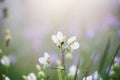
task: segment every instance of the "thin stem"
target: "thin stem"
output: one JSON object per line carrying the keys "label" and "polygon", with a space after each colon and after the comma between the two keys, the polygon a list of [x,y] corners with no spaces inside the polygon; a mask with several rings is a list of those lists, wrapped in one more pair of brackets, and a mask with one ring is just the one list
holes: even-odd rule
{"label": "thin stem", "polygon": [[117,48],[113,56],[112,60],[110,64],[110,66],[108,70],[109,70],[106,76],[106,80],[108,80],[108,77],[111,67],[114,62],[114,60],[116,56],[117,55],[120,48],[120,43],[117,47]]}
{"label": "thin stem", "polygon": [[64,56],[65,58],[64,52],[66,48],[64,48],[61,53],[62,55],[62,64],[64,68],[66,66],[64,65],[65,63]]}
{"label": "thin stem", "polygon": [[67,80],[69,80],[67,74],[65,67],[65,57],[64,53],[66,48],[62,49],[61,48],[62,60],[62,67],[63,65],[64,69],[62,69],[65,73]]}
{"label": "thin stem", "polygon": [[80,61],[80,56],[79,58],[77,66],[76,64],[76,69],[74,79],[75,80],[77,79],[77,74],[79,69]]}
{"label": "thin stem", "polygon": [[64,68],[62,69],[63,68],[51,67],[51,69],[57,69],[64,70]]}

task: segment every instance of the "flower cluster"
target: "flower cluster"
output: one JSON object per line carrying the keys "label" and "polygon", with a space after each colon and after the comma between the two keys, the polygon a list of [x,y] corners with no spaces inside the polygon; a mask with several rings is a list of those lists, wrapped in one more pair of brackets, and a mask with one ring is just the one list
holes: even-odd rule
{"label": "flower cluster", "polygon": [[[80,45],[78,44],[80,43],[76,42],[76,36],[74,36],[70,38],[67,40],[67,37],[62,34],[63,33],[59,31],[56,35],[52,35],[52,37],[51,38],[58,48],[60,48],[62,56],[62,58],[60,61],[59,59],[56,61],[57,65],[57,67],[52,67],[50,63],[50,59],[51,61],[50,56],[47,52],[45,52],[43,57],[40,57],[38,61],[43,65],[43,68],[50,67],[53,69],[58,69],[58,70],[58,74],[59,72],[61,75],[61,71],[59,71],[60,70],[65,70],[64,58],[69,59],[73,58],[72,57],[72,56],[71,52],[76,49],[78,49]],[[74,77],[75,73],[77,69],[75,65],[73,65],[69,68],[69,72],[67,76],[70,77]],[[44,73],[39,66],[37,65],[38,70],[40,68],[40,71],[38,73],[39,77],[41,75],[45,80],[45,74]],[[66,56],[63,56],[65,53],[64,54],[65,50],[69,53],[66,54]],[[77,74],[79,74],[79,70],[78,68]]]}
{"label": "flower cluster", "polygon": [[[68,39],[68,40],[67,39],[66,36],[63,36],[62,32],[59,31],[59,32],[58,31],[56,35],[52,35],[51,39],[53,40],[53,42],[56,44],[57,47],[63,49],[64,50],[66,49],[68,51],[69,50],[69,51],[73,51],[74,49],[78,49],[79,48],[79,43],[78,42],[76,42],[76,36],[74,36]],[[41,57],[39,58],[39,62],[44,65],[44,68],[45,66],[50,66],[50,57],[49,54],[47,52],[44,53],[44,57]],[[71,58],[72,56],[71,54],[68,54],[66,55],[66,58]],[[67,41],[66,40],[67,40]]]}
{"label": "flower cluster", "polygon": [[[63,36],[62,32],[59,31],[59,32],[58,31],[56,35],[52,35],[51,39],[53,40],[53,42],[57,45],[57,47],[59,47],[59,48],[64,48],[67,49],[68,51],[73,51],[74,49],[78,49],[80,45],[79,44],[78,42],[76,42],[76,36],[74,36],[70,38],[67,40],[67,37],[66,36]],[[66,40],[67,40],[67,41]]]}
{"label": "flower cluster", "polygon": [[[46,52],[44,52],[43,56],[38,59],[38,60],[40,64],[37,64],[36,66],[37,72],[31,72],[26,75],[24,75],[22,76],[23,80],[49,80],[49,79],[52,80],[50,77],[51,77],[51,70],[56,70],[55,74],[56,73],[58,74],[57,79],[58,80],[77,80],[78,75],[80,76],[79,79],[84,80],[104,80],[104,79],[104,77],[102,76],[100,71],[98,70],[97,72],[97,70],[90,75],[87,75],[90,73],[87,71],[89,71],[89,66],[85,68],[88,69],[85,73],[85,76],[84,73],[84,72],[80,71],[80,59],[76,65],[73,65],[73,64],[69,66],[70,65],[66,65],[67,61],[65,60],[69,60],[72,59],[72,55],[71,52],[72,52],[80,47],[80,44],[75,40],[77,40],[76,36],[71,37],[67,39],[67,37],[63,35],[63,33],[59,31],[56,35],[52,35],[51,40],[52,38],[52,40],[56,45],[59,49],[60,50],[60,54],[57,55],[60,55],[60,60],[58,56],[55,62],[57,63],[56,64],[52,64],[52,56],[51,56]],[[115,55],[112,61],[110,66],[107,70],[107,75],[105,72],[105,76],[107,76],[107,78],[105,78],[105,80],[119,80],[120,78],[120,57],[116,57],[116,55]],[[1,48],[0,51],[0,64],[1,64],[8,69],[10,65],[13,62],[11,61],[9,56],[3,55],[3,52]],[[5,35],[6,44],[6,48],[8,48],[9,42],[11,40],[10,31],[8,30],[6,30]],[[11,76],[10,78],[4,74],[2,74],[2,79],[5,80],[10,80]],[[92,60],[91,63],[92,65]],[[47,72],[45,71],[49,71]],[[49,72],[50,71],[50,74]]]}
{"label": "flower cluster", "polygon": [[[38,71],[37,75],[37,77],[35,73],[32,73],[34,72],[28,74],[27,76],[23,75],[23,79],[26,80],[35,80],[39,79],[42,80],[46,80],[47,78],[47,74],[45,74],[44,70],[48,67],[53,69],[57,69],[59,75],[60,73],[61,75],[61,70],[64,70],[65,72],[65,64],[61,62],[63,61],[64,63],[64,58],[69,59],[73,58],[72,57],[72,55],[70,53],[71,52],[74,50],[79,48],[79,44],[80,43],[76,42],[76,36],[74,36],[70,38],[69,37],[68,41],[66,36],[63,36],[62,32],[59,31],[57,34],[58,35],[52,35],[52,36],[51,38],[58,48],[60,48],[62,55],[62,60],[59,60],[59,59],[56,61],[57,65],[57,67],[50,66],[52,65],[51,63],[51,59],[50,55],[46,52],[44,52],[44,56],[39,58],[39,60],[38,58],[39,63],[43,65],[43,69],[38,63],[36,66],[36,67]],[[77,69],[75,65],[72,65],[69,70],[69,73],[66,75],[69,77],[74,77],[75,73]],[[63,56],[65,50],[66,50],[68,51],[69,49],[69,53],[68,54],[65,55],[67,56]],[[79,71],[79,69],[77,72],[78,75]]]}

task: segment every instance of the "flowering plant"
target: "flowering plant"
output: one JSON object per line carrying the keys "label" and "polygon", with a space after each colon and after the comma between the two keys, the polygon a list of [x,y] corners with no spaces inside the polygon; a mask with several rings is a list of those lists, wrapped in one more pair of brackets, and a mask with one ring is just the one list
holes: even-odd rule
{"label": "flowering plant", "polygon": [[[77,41],[77,40],[76,36],[71,37],[67,39],[67,37],[63,35],[63,33],[59,31],[56,35],[52,35],[51,40],[52,38],[52,40],[60,51],[59,55],[61,56],[61,59],[57,59],[55,65],[52,64],[51,59],[51,55],[49,53],[45,52],[44,51],[44,56],[39,58],[39,60],[38,58],[39,64],[36,65],[37,73],[32,72],[26,75],[24,75],[22,76],[22,80],[51,80],[55,79],[50,77],[53,75],[57,76],[56,80],[119,80],[120,78],[120,57],[117,57],[118,51],[120,47],[120,45],[119,44],[116,51],[113,55],[113,57],[111,63],[106,70],[106,72],[104,74],[105,76],[101,75],[103,74],[102,72],[103,69],[101,68],[104,66],[104,62],[105,58],[103,58],[107,56],[108,48],[109,50],[110,41],[108,41],[107,45],[104,52],[107,53],[102,55],[100,65],[97,70],[91,73],[93,74],[89,74],[90,68],[92,65],[94,58],[93,60],[94,56],[90,61],[88,65],[87,63],[85,70],[82,72],[80,69],[80,57],[78,60],[77,64],[69,65],[71,66],[66,65],[67,61],[65,60],[71,60],[73,56],[72,53],[72,52],[80,47],[80,45]],[[0,60],[0,63],[7,69],[9,68],[11,64],[11,60],[9,56],[3,55],[2,56]],[[9,30],[7,30],[6,33],[6,38],[5,36],[6,43],[6,47],[8,47],[11,39],[12,38]],[[2,78],[4,80],[14,80],[12,79],[11,79],[3,73]],[[52,70],[54,71],[58,74],[50,74],[48,75],[49,72],[46,71],[50,71]],[[0,53],[2,53],[2,51],[0,48]],[[101,66],[102,63],[102,67]]]}

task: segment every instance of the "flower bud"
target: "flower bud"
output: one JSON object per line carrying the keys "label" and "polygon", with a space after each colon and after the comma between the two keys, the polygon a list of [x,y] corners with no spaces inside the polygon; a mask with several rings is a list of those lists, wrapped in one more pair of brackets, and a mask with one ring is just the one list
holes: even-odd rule
{"label": "flower bud", "polygon": [[13,39],[11,37],[10,30],[8,29],[6,29],[5,34],[5,43],[8,48],[8,44],[9,45],[11,39]]}
{"label": "flower bud", "polygon": [[65,56],[65,59],[70,60],[72,59],[72,54],[71,53],[67,53]]}
{"label": "flower bud", "polygon": [[38,72],[38,77],[41,78],[45,77],[45,73],[43,71],[39,71],[41,72]]}
{"label": "flower bud", "polygon": [[114,76],[115,78],[115,72],[113,71],[112,70],[109,74],[109,76],[113,78]]}
{"label": "flower bud", "polygon": [[36,67],[39,72],[41,69],[41,68],[39,64],[37,64]]}

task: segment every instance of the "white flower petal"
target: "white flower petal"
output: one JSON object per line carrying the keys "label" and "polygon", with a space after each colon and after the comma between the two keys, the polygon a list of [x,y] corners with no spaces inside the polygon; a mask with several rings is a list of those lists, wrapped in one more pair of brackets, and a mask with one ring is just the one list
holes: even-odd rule
{"label": "white flower petal", "polygon": [[67,42],[69,44],[73,41],[77,40],[76,39],[76,36],[72,36],[74,37],[69,38]]}
{"label": "white flower petal", "polygon": [[49,61],[50,63],[50,57],[48,53],[46,51],[44,54],[44,57],[40,57],[39,60],[40,63],[44,65],[44,67],[49,66],[50,66]]}
{"label": "white flower petal", "polygon": [[46,51],[44,54],[45,61],[46,60],[50,57],[48,53]]}
{"label": "white flower petal", "polygon": [[60,32],[57,32],[57,37],[59,41],[60,39],[60,42],[63,38],[63,36],[62,32],[58,31]]}
{"label": "white flower petal", "polygon": [[76,66],[74,65],[72,65],[69,70],[69,72],[73,74],[74,75],[76,70]]}
{"label": "white flower petal", "polygon": [[44,65],[48,64],[47,63],[44,57],[40,57],[42,58],[39,58],[39,62]]}
{"label": "white flower petal", "polygon": [[5,56],[3,56],[1,60],[1,64],[6,65],[4,66],[9,66],[10,65],[10,61],[9,57]]}
{"label": "white flower petal", "polygon": [[78,42],[74,42],[71,46],[70,44],[71,49],[78,49],[80,45],[79,44]]}
{"label": "white flower petal", "polygon": [[[69,69],[68,77],[69,76],[74,76],[76,71],[76,65],[72,65]],[[79,73],[79,69],[77,73],[78,75]]]}
{"label": "white flower petal", "polygon": [[5,80],[10,80],[10,78],[9,77],[5,77]]}
{"label": "white flower petal", "polygon": [[54,43],[59,43],[59,42],[58,38],[54,35],[52,35],[51,39],[52,39]]}
{"label": "white flower petal", "polygon": [[[86,80],[94,80],[92,79],[97,80],[98,78],[98,72],[96,70],[93,74],[86,77]],[[82,79],[85,80],[85,78]]]}
{"label": "white flower petal", "polygon": [[98,76],[98,71],[95,71],[93,75],[94,79],[97,80]]}
{"label": "white flower petal", "polygon": [[92,75],[89,76],[84,78],[82,79],[84,80],[93,80]]}
{"label": "white flower petal", "polygon": [[37,80],[36,75],[34,73],[30,73],[27,77],[27,80]]}

